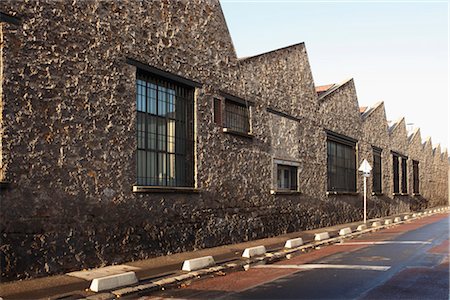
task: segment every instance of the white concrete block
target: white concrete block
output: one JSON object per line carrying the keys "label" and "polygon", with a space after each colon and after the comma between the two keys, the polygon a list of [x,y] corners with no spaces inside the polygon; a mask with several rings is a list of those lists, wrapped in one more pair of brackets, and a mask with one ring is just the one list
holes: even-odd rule
{"label": "white concrete block", "polygon": [[367,230],[365,229],[367,229],[367,225],[366,224],[362,224],[357,227],[357,231]]}
{"label": "white concrete block", "polygon": [[295,238],[293,239],[287,240],[284,247],[287,248],[295,248],[299,246],[303,245],[303,239],[301,238]]}
{"label": "white concrete block", "polygon": [[135,272],[127,272],[125,273],[107,276],[106,277],[94,278],[91,283],[90,288],[91,291],[98,292],[128,285],[134,284],[138,282]]}
{"label": "white concrete block", "polygon": [[392,224],[392,219],[386,219],[384,223],[386,225]]}
{"label": "white concrete block", "polygon": [[352,231],[350,227],[345,227],[347,228],[343,228],[339,231],[339,235],[342,236],[352,233]]}
{"label": "white concrete block", "polygon": [[375,222],[373,222],[371,226],[374,227],[376,227],[381,226],[381,222],[377,221]]}
{"label": "white concrete block", "polygon": [[317,241],[325,240],[330,238],[329,233],[327,232],[321,232],[323,233],[319,233],[315,234],[315,236],[314,240]]}
{"label": "white concrete block", "polygon": [[400,222],[401,220],[401,218],[399,217],[395,217],[394,220],[395,224],[396,222]]}
{"label": "white concrete block", "polygon": [[212,256],[207,256],[203,257],[187,260],[184,261],[182,268],[183,271],[193,271],[197,270],[214,265],[215,265],[215,262]]}
{"label": "white concrete block", "polygon": [[416,217],[418,217],[418,215],[419,214],[415,213],[411,216],[415,218]]}
{"label": "white concrete block", "polygon": [[411,218],[410,217],[409,215],[405,215],[403,218],[403,220],[407,220]]}
{"label": "white concrete block", "polygon": [[265,254],[266,252],[266,250],[264,246],[255,246],[257,247],[246,248],[243,253],[242,256],[242,257],[249,258]]}

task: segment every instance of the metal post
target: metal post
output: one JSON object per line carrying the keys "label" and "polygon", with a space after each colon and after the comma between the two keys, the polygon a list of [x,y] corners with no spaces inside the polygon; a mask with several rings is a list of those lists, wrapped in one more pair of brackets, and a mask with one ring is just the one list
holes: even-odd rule
{"label": "metal post", "polygon": [[366,203],[367,199],[366,190],[366,184],[367,178],[364,173],[364,223],[366,223]]}

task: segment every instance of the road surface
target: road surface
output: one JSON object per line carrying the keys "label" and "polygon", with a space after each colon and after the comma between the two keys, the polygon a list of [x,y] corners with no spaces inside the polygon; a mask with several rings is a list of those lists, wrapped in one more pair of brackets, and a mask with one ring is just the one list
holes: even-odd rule
{"label": "road surface", "polygon": [[177,289],[168,290],[150,294],[140,299],[150,299],[178,298],[187,299],[445,299],[449,299],[449,214],[437,214],[352,239],[346,240],[342,243],[323,247],[273,264],[255,266],[246,271],[233,272],[228,274],[220,272],[213,277],[194,281]]}

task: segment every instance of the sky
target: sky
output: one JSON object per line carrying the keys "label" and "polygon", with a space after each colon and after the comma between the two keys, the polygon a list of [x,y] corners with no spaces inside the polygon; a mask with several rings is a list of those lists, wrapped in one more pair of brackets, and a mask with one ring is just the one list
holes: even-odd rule
{"label": "sky", "polygon": [[314,79],[316,86],[332,83],[338,83],[350,78],[354,79],[360,106],[370,106],[380,101],[384,101],[388,120],[397,120],[405,116],[408,129],[420,128],[422,140],[431,135],[434,148],[440,143],[442,149],[448,147],[449,117],[449,2],[443,1],[261,1],[220,0],[238,57],[251,56],[301,42],[305,43]]}

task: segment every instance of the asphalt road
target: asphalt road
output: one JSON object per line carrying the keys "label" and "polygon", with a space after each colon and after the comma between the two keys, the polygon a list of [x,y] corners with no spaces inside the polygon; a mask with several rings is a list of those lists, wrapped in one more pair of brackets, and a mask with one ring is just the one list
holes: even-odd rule
{"label": "asphalt road", "polygon": [[176,298],[193,299],[359,299],[449,299],[449,214],[439,214],[362,236],[357,239],[347,240],[343,243],[328,246],[270,265],[262,265],[251,268],[247,271],[236,272],[228,274],[218,274],[214,277],[195,281],[190,284],[178,289],[164,291],[142,298],[147,299]]}

